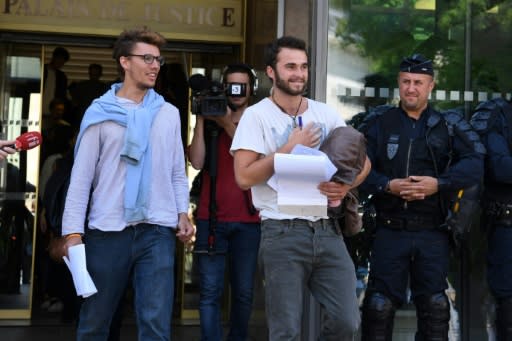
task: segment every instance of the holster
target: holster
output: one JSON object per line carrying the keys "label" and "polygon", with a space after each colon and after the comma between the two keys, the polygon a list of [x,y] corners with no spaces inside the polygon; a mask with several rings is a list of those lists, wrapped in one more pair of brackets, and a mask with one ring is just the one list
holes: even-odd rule
{"label": "holster", "polygon": [[459,190],[448,213],[444,223],[441,225],[441,229],[446,230],[450,233],[451,240],[455,247],[458,248],[469,232],[475,215],[479,208],[480,189],[480,185],[478,184],[467,188]]}

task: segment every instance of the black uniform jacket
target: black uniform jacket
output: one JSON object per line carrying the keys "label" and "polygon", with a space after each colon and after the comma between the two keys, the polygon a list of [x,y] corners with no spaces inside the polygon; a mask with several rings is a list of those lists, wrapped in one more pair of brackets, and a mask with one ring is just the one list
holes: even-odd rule
{"label": "black uniform jacket", "polygon": [[[484,157],[478,137],[465,120],[461,118],[456,121],[447,120],[446,116],[428,106],[422,113],[419,120],[413,120],[398,106],[383,112],[368,115],[363,133],[367,139],[367,154],[372,163],[372,170],[360,188],[371,195],[379,215],[389,216],[407,219],[427,219],[441,224],[446,214],[442,201],[449,194],[480,182],[483,175],[483,163]],[[405,178],[413,175],[434,177],[438,179],[439,191],[423,200],[406,201],[385,191],[387,181],[397,178]]]}

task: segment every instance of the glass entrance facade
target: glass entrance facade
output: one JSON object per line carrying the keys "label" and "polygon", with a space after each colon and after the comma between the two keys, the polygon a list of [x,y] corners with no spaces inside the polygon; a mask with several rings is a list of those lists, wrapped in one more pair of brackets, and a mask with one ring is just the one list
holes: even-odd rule
{"label": "glass entrance facade", "polygon": [[[50,240],[49,232],[43,228],[41,221],[42,199],[48,176],[44,177],[42,172],[45,162],[43,149],[39,147],[28,151],[13,154],[0,163],[0,319],[30,319],[40,320],[60,316],[61,307],[57,304],[51,309],[52,302],[64,302],[60,294],[70,288],[62,284],[65,267],[49,260],[46,249]],[[0,42],[0,101],[2,109],[0,116],[0,138],[13,140],[26,131],[38,131],[43,133],[44,143],[48,144],[48,134],[42,112],[42,94],[44,94],[43,65],[49,62],[56,47],[63,47],[70,53],[70,59],[62,68],[68,79],[68,95],[65,102],[66,113],[70,119],[79,114],[75,99],[85,97],[83,92],[74,96],[73,88],[88,78],[88,68],[90,64],[101,65],[103,72],[100,80],[107,86],[116,81],[117,75],[115,63],[111,56],[111,48],[98,43],[93,47],[77,35],[72,41],[54,41],[50,44],[10,42]],[[189,113],[190,98],[187,77],[199,70],[213,78],[218,77],[224,66],[240,59],[241,51],[240,45],[219,43],[214,46],[205,46],[198,44],[194,46],[162,50],[166,63],[161,69],[156,88],[168,101],[180,109],[183,141],[185,146],[189,143],[188,136],[192,130],[195,117]],[[175,318],[198,319],[198,296],[197,272],[193,265],[193,254],[179,243],[176,258],[176,279]],[[132,298],[129,292],[126,299],[129,303]],[[189,174],[191,183],[195,174]],[[126,304],[127,310],[131,310],[131,304]],[[64,319],[72,316],[62,313]]]}
{"label": "glass entrance facade", "polygon": [[416,52],[420,53],[434,60],[436,72],[436,85],[431,99],[436,107],[443,108],[464,107],[469,112],[481,101],[500,96],[510,99],[512,81],[511,72],[512,61],[509,57],[511,50],[511,15],[512,1],[412,0],[387,1],[383,0],[330,0],[329,5],[327,102],[338,107],[347,120],[366,107],[397,100],[396,81],[398,65],[402,58]]}
{"label": "glass entrance facade", "polygon": [[[0,319],[3,309],[9,309],[12,317],[17,318],[26,318],[30,316],[33,271],[33,247],[35,239],[35,224],[39,162],[39,153],[37,148],[26,152],[9,155],[0,165]],[[34,47],[20,48],[16,49],[13,44],[0,44],[0,65],[1,85],[0,102],[3,106],[0,118],[1,126],[1,138],[11,140],[28,131],[39,131],[40,103],[40,48]]]}
{"label": "glass entrance facade", "polygon": [[[436,85],[431,95],[431,102],[437,109],[460,108],[468,118],[479,103],[498,96],[511,100],[512,78],[511,69],[512,41],[512,1],[486,0],[329,0],[327,24],[328,28],[326,96],[327,103],[336,107],[346,120],[374,105],[398,103],[398,91],[396,81],[399,64],[403,57],[416,53],[421,53],[434,61]],[[450,280],[457,292],[456,307],[461,324],[463,340],[487,340],[487,328],[491,326],[493,305],[485,284],[485,258],[486,238],[475,221],[472,231],[468,249],[464,254],[453,254]],[[404,320],[413,313],[413,307],[406,306],[398,318]],[[397,321],[396,327],[400,328],[406,322]],[[416,326],[412,324],[409,328],[414,331]]]}

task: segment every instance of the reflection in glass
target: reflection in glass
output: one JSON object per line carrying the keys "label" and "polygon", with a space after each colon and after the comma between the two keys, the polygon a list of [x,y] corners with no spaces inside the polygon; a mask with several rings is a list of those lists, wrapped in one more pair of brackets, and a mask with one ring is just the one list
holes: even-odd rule
{"label": "reflection in glass", "polygon": [[29,304],[31,276],[32,271],[31,267],[32,261],[34,216],[31,208],[33,199],[26,200],[26,194],[29,199],[31,192],[35,198],[35,187],[31,184],[25,182],[25,178],[22,170],[12,163],[7,163],[5,168],[7,181],[0,209],[0,309],[19,309],[28,308]]}
{"label": "reflection in glass", "polygon": [[403,57],[418,52],[434,60],[436,72],[436,87],[431,96],[431,101],[439,110],[465,106],[467,115],[481,101],[500,96],[510,99],[511,79],[508,72],[512,67],[512,59],[505,57],[510,55],[510,41],[512,1],[473,1],[469,7],[465,1],[417,0],[392,1],[384,0],[354,0],[350,1],[330,0],[329,5],[329,32],[327,92],[329,104],[336,106],[346,120],[364,110],[368,103],[380,99],[388,103],[397,102],[396,82],[397,66]]}
{"label": "reflection in glass", "polygon": [[[487,1],[407,0],[329,0],[328,33],[327,102],[337,108],[347,121],[359,113],[363,113],[354,120],[357,125],[367,108],[382,104],[396,104],[398,99],[396,80],[400,59],[416,52],[433,59],[436,72],[436,85],[429,102],[439,110],[463,107],[467,118],[479,103],[497,97],[511,98],[512,78],[510,73],[512,63],[512,0]],[[455,307],[461,313],[461,322],[467,322],[461,328],[471,341],[487,339],[486,330],[486,316],[492,315],[492,303],[485,285],[484,259],[485,243],[482,232],[477,227],[472,229],[470,252],[466,255],[472,269],[472,273],[461,273],[459,266],[460,259],[454,256],[450,279],[455,286],[457,303]],[[397,317],[395,324],[403,325],[405,318]],[[469,283],[471,284],[470,292],[462,291]]]}
{"label": "reflection in glass", "polygon": [[[24,311],[23,314],[13,312],[13,316],[30,316],[30,310],[33,280],[34,229],[36,209],[36,188],[38,181],[39,157],[39,148],[25,152],[21,152],[10,155],[4,160],[0,162],[0,308],[3,317],[12,316],[6,311]],[[1,84],[1,100],[4,104],[0,113],[1,117],[0,138],[13,140],[24,132],[31,131],[39,131],[40,99],[40,74],[41,70],[40,47],[34,46],[24,46],[9,44],[0,44],[0,74],[3,78]],[[17,50],[19,55],[14,55]]]}

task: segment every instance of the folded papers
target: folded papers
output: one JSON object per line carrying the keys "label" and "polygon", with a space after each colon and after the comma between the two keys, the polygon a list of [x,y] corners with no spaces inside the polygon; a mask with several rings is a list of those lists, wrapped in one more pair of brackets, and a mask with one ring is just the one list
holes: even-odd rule
{"label": "folded papers", "polygon": [[90,296],[96,293],[97,289],[94,284],[91,277],[87,270],[86,263],[85,246],[84,244],[80,244],[68,248],[68,257],[64,256],[63,259],[71,273],[76,291],[78,296],[81,296],[85,298]]}

